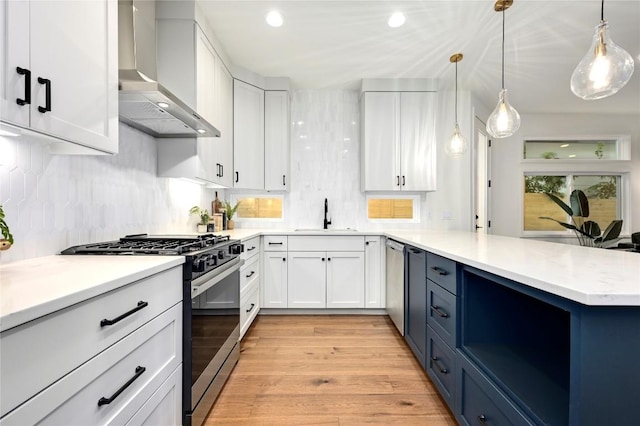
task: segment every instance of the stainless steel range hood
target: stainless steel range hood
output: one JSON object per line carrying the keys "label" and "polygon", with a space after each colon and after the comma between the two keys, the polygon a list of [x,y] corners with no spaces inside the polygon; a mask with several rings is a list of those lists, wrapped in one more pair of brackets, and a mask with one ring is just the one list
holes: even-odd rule
{"label": "stainless steel range hood", "polygon": [[157,138],[208,137],[219,137],[220,133],[217,129],[157,81],[156,54],[156,28],[155,1],[143,0],[119,0],[118,18],[119,34],[119,115],[121,121]]}

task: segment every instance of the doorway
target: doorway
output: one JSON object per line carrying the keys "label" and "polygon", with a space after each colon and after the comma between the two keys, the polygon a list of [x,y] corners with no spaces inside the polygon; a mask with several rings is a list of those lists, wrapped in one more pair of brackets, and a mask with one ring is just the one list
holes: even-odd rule
{"label": "doorway", "polygon": [[473,157],[473,180],[474,178],[473,191],[474,222],[471,227],[476,232],[488,234],[491,233],[490,224],[490,192],[491,188],[490,165],[490,153],[491,141],[486,131],[486,125],[481,119],[476,116],[474,120]]}

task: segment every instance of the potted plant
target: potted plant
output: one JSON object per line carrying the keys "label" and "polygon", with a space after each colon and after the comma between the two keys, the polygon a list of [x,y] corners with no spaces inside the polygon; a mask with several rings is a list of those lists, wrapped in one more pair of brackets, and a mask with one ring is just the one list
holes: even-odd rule
{"label": "potted plant", "polygon": [[200,221],[197,226],[197,231],[202,233],[207,231],[207,225],[211,218],[210,214],[207,209],[202,209],[197,205],[190,208],[190,214],[199,215]]}
{"label": "potted plant", "polygon": [[223,203],[226,211],[227,219],[227,229],[229,230],[233,230],[234,228],[234,224],[233,217],[235,214],[240,203],[239,200],[233,207],[229,201],[224,201]]}
{"label": "potted plant", "polygon": [[2,235],[2,238],[0,238],[0,251],[8,250],[13,244],[14,240],[8,225],[5,220],[5,214],[3,210],[2,205],[0,205],[0,231]]}
{"label": "potted plant", "polygon": [[620,239],[619,236],[622,229],[623,220],[613,220],[603,232],[598,224],[592,220],[584,220],[589,217],[589,205],[587,197],[582,190],[574,190],[570,195],[570,206],[558,197],[551,193],[545,193],[548,197],[563,209],[570,217],[572,223],[565,223],[549,217],[540,217],[540,219],[552,220],[558,223],[562,226],[568,229],[573,230],[577,237],[580,245],[592,247],[606,247],[611,245]]}

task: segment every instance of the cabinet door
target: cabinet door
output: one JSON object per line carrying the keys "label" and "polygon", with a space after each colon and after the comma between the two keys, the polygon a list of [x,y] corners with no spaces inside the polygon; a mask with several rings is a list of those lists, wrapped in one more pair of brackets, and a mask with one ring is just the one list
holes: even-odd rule
{"label": "cabinet door", "polygon": [[25,1],[18,1],[0,0],[0,120],[24,127],[29,127],[29,116],[30,108],[29,104],[19,105],[17,99],[25,100],[25,90],[28,80],[27,74],[18,74],[17,68],[19,67],[25,70],[31,70],[29,54],[29,3]]}
{"label": "cabinet door", "polygon": [[416,357],[423,367],[425,366],[426,340],[427,304],[426,252],[412,247],[407,247],[406,256],[406,281],[407,285],[405,297],[406,302],[405,323],[405,337]]}
{"label": "cabinet door", "polygon": [[264,189],[264,90],[238,80],[234,80],[234,126],[233,130],[234,140],[234,175],[233,179],[235,188],[250,189]]}
{"label": "cabinet door", "polygon": [[362,152],[362,179],[363,189],[368,191],[375,190],[399,190],[401,184],[399,141],[400,133],[399,120],[400,94],[388,92],[365,92],[363,96],[363,128],[364,142]]}
{"label": "cabinet door", "polygon": [[195,33],[196,57],[196,95],[197,111],[203,118],[217,126],[219,121],[219,112],[215,101],[217,78],[217,63],[219,60],[214,49],[198,25],[194,24],[196,29]]}
{"label": "cabinet door", "polygon": [[364,252],[327,252],[327,288],[326,292],[327,296],[327,308],[364,308],[365,287],[364,282]]}
{"label": "cabinet door", "polygon": [[265,190],[288,190],[290,177],[289,170],[290,156],[289,121],[289,94],[285,91],[265,91]]}
{"label": "cabinet door", "polygon": [[217,60],[217,66],[216,93],[219,115],[219,119],[216,123],[221,134],[219,138],[214,138],[215,167],[214,182],[226,187],[233,187],[233,181],[233,78],[221,60]]}
{"label": "cabinet door", "polygon": [[385,289],[383,284],[384,268],[384,263],[382,260],[382,248],[383,246],[381,237],[375,236],[366,236],[365,241],[365,308],[385,308]]}
{"label": "cabinet door", "polygon": [[400,99],[401,157],[401,170],[402,176],[401,181],[402,189],[409,191],[430,191],[436,189],[435,183],[436,171],[435,164],[436,158],[435,154],[436,144],[435,120],[437,96],[435,92],[403,92]]}
{"label": "cabinet door", "polygon": [[[118,135],[117,2],[106,0],[81,2],[68,0],[64,1],[30,1],[30,18],[31,38],[30,42],[32,94],[31,113],[31,128],[40,132],[109,152],[118,152]],[[39,107],[47,107],[51,110],[43,112]]]}
{"label": "cabinet door", "polygon": [[287,268],[287,252],[263,252],[263,279],[261,283],[262,286],[260,290],[261,301],[260,306],[264,308],[287,308],[288,281]]}
{"label": "cabinet door", "polygon": [[288,308],[326,308],[326,273],[327,255],[323,252],[288,252],[289,261],[288,270],[289,285],[288,292]]}

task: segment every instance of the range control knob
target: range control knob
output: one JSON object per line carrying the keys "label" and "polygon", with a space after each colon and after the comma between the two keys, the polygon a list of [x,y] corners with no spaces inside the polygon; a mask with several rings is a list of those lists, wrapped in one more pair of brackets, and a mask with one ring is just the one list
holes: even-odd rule
{"label": "range control knob", "polygon": [[205,265],[206,263],[204,259],[198,258],[199,259],[194,259],[192,267],[192,270],[195,272],[203,272],[205,268]]}
{"label": "range control knob", "polygon": [[244,250],[244,245],[242,244],[234,244],[230,246],[229,245],[229,250],[230,254],[234,254],[237,255],[241,254]]}
{"label": "range control knob", "polygon": [[221,251],[218,251],[217,255],[218,259],[224,259],[225,255],[224,251],[220,250]]}

